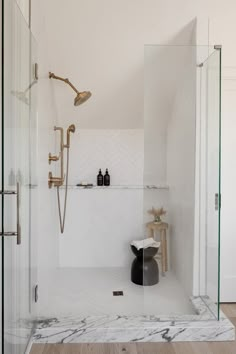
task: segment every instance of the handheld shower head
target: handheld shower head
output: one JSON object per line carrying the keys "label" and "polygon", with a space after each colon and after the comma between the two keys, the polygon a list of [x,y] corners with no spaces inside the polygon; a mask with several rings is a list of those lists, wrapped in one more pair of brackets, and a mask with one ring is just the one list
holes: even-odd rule
{"label": "handheld shower head", "polygon": [[72,124],[68,127],[67,132],[67,133],[71,133],[69,132],[74,133],[76,129],[74,124]]}
{"label": "handheld shower head", "polygon": [[64,144],[64,147],[69,148],[70,148],[70,133],[74,133],[76,129],[74,124],[72,124],[68,127],[67,132],[67,142],[65,146]]}

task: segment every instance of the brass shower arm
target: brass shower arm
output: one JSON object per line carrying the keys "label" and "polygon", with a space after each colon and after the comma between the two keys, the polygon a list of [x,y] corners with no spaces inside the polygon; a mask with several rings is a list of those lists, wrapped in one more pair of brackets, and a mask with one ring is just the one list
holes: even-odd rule
{"label": "brass shower arm", "polygon": [[54,74],[55,73],[49,72],[49,76],[50,80],[51,78],[62,81],[69,85],[72,89],[72,90],[76,92],[76,96],[74,100],[74,105],[77,106],[78,106],[87,101],[91,96],[92,95],[90,91],[83,91],[81,92],[76,89],[74,85],[70,82],[68,78],[63,78]]}
{"label": "brass shower arm", "polygon": [[49,76],[50,80],[51,78],[65,82],[67,84],[78,94],[79,92],[69,80],[68,78],[64,78],[57,76],[53,73],[49,72]]}

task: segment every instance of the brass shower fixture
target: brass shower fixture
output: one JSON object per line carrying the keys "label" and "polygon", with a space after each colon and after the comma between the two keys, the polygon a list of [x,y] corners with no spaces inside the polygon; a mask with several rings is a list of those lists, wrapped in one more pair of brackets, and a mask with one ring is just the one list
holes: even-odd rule
{"label": "brass shower fixture", "polygon": [[63,81],[64,82],[70,86],[76,93],[76,96],[74,100],[74,105],[77,106],[78,106],[87,101],[91,96],[92,95],[90,91],[87,91],[79,92],[69,80],[68,78],[63,78],[55,75],[54,73],[50,72],[49,71],[49,76],[50,80],[51,78]]}
{"label": "brass shower fixture", "polygon": [[68,127],[67,132],[67,140],[65,145],[64,142],[64,131],[62,127],[54,127],[54,131],[60,131],[60,151],[59,156],[52,156],[50,152],[48,156],[48,161],[50,165],[52,161],[56,161],[61,160],[60,172],[60,176],[58,177],[53,177],[52,172],[49,172],[48,179],[48,186],[50,189],[54,185],[55,187],[59,187],[63,185],[64,181],[64,148],[70,149],[70,133],[74,133],[75,131],[75,126],[76,125],[72,124]]}

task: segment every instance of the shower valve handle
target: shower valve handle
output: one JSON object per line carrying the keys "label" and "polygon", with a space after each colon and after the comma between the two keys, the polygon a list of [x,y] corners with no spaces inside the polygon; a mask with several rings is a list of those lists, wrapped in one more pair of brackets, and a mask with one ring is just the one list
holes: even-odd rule
{"label": "shower valve handle", "polygon": [[59,157],[57,156],[52,156],[51,152],[50,154],[49,152],[48,159],[49,164],[51,164],[51,161],[58,161],[59,159]]}

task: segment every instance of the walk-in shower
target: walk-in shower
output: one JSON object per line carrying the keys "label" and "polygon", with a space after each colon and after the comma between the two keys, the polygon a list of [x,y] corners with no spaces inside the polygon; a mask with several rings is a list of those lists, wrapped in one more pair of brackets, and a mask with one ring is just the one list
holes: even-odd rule
{"label": "walk-in shower", "polygon": [[[42,293],[39,305],[39,313],[46,318],[56,318],[57,323],[47,325],[46,320],[36,332],[35,339],[39,342],[138,341],[215,340],[232,337],[232,327],[219,311],[219,286],[220,206],[215,204],[215,195],[220,195],[220,83],[221,48],[212,46],[147,45],[144,49],[144,104],[143,129],[92,129],[80,129],[80,140],[74,145],[71,169],[70,202],[67,206],[68,227],[64,230],[65,237],[58,238],[59,265],[43,277],[42,287],[48,291]],[[164,274],[160,274],[158,284],[151,286],[137,285],[131,282],[130,271],[134,256],[130,250],[130,242],[150,236],[148,228],[152,218],[148,212],[152,207],[166,210],[163,220],[166,226],[166,246],[168,258]],[[95,186],[95,173],[105,162],[112,173],[112,186]],[[91,182],[92,187],[75,186],[80,180]],[[161,241],[159,233],[160,228],[156,227],[154,233],[155,241]],[[158,252],[155,261],[159,262],[162,255]],[[74,332],[68,337],[68,328]]]}

